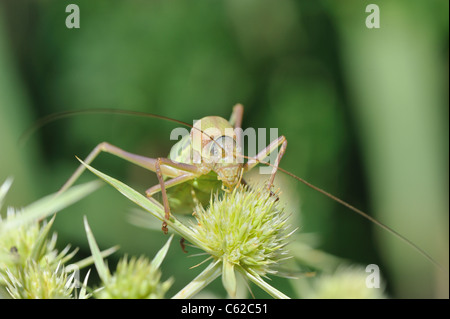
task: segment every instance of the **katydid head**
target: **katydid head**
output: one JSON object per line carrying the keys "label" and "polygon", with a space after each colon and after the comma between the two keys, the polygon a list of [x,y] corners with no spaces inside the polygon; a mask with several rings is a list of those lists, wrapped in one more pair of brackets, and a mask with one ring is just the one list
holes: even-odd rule
{"label": "katydid head", "polygon": [[239,184],[243,173],[242,169],[243,165],[242,161],[239,161],[237,150],[236,135],[234,129],[228,121],[223,118],[216,116],[209,116],[197,121],[191,131],[191,135],[192,147],[194,151],[200,158],[202,164],[208,166],[217,174],[217,178],[222,181],[224,190],[232,190]]}
{"label": "katydid head", "polygon": [[223,149],[223,144],[227,144],[229,140],[225,138],[229,138],[235,141],[236,139],[236,135],[234,129],[227,120],[218,116],[207,116],[195,122],[190,132],[193,150],[201,154],[202,158],[206,160],[215,155],[210,153],[212,143],[216,141],[214,149]]}

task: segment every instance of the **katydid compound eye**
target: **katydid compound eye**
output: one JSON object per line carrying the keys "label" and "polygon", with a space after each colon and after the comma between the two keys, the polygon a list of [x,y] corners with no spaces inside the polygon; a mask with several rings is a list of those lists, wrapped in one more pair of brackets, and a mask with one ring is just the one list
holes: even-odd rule
{"label": "katydid compound eye", "polygon": [[211,141],[210,155],[213,157],[225,157],[226,155],[233,154],[233,151],[236,144],[235,140],[231,137],[227,136],[219,136],[215,141]]}
{"label": "katydid compound eye", "polygon": [[215,141],[211,141],[210,144],[211,144],[210,149],[210,156],[213,157],[218,158],[223,156],[222,152],[223,153],[224,152],[221,145],[220,145]]}
{"label": "katydid compound eye", "polygon": [[213,141],[211,142],[210,155],[213,157],[218,157],[219,153],[221,152],[221,149],[219,145],[218,145]]}

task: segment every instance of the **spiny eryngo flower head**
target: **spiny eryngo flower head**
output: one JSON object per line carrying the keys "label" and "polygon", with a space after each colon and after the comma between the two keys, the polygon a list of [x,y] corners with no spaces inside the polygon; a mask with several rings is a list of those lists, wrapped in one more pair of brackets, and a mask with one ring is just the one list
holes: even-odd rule
{"label": "spiny eryngo flower head", "polygon": [[199,206],[194,213],[198,223],[191,226],[196,238],[204,244],[203,248],[213,256],[226,262],[242,268],[245,271],[250,271],[262,275],[277,272],[271,267],[286,258],[287,252],[285,247],[292,232],[288,232],[288,217],[278,200],[278,194],[270,192],[266,187],[262,186],[249,187],[241,185],[231,192],[220,197],[216,194],[207,210]]}
{"label": "spiny eryngo flower head", "polygon": [[[4,280],[7,271],[17,278],[21,277],[20,271],[28,267],[30,272],[34,270],[30,268],[30,262],[36,263],[38,267],[42,267],[51,272],[55,271],[60,263],[63,264],[71,259],[77,251],[75,250],[69,253],[70,246],[68,246],[60,252],[55,248],[57,237],[55,233],[51,236],[50,231],[54,218],[47,222],[39,222],[48,216],[70,204],[69,199],[73,200],[84,194],[79,193],[75,196],[73,190],[67,191],[69,192],[58,197],[51,195],[37,201],[22,209],[8,208],[5,218],[0,217],[0,276],[0,285],[6,284]],[[12,179],[9,179],[0,186],[0,210],[6,195],[12,183]],[[79,187],[76,192],[80,191]]]}
{"label": "spiny eryngo flower head", "polygon": [[[6,230],[2,230],[0,237],[0,246],[4,253],[10,253],[19,257],[20,255],[20,264],[24,266],[26,261],[30,254],[42,230],[41,224],[37,221],[36,221],[20,225],[17,227]],[[7,223],[12,221],[17,218],[19,218],[22,213],[20,211],[10,207],[8,208],[7,217],[3,219],[0,216],[0,224]],[[54,249],[56,238],[56,233],[50,242],[45,247],[45,253],[53,256],[58,252]]]}
{"label": "spiny eryngo flower head", "polygon": [[305,295],[306,298],[315,299],[382,299],[386,298],[384,281],[383,283],[379,277],[380,282],[378,286],[369,286],[370,282],[368,275],[369,275],[364,268],[354,266],[346,268],[339,268],[332,274],[324,274],[316,278],[312,287]]}
{"label": "spiny eryngo flower head", "polygon": [[6,284],[6,288],[12,298],[17,299],[69,299],[73,297],[72,292],[74,288],[74,272],[70,276],[63,268],[58,266],[55,270],[49,269],[49,267],[43,267],[33,261],[28,261],[23,269],[16,275],[7,270],[5,275],[0,275]]}
{"label": "spiny eryngo flower head", "polygon": [[[70,247],[69,245],[59,253],[55,247],[57,239],[56,232],[49,238],[47,238],[52,221],[48,224],[44,222],[42,225],[39,221],[34,221],[11,228],[4,227],[6,230],[1,227],[2,225],[13,222],[25,214],[12,208],[8,208],[7,218],[0,219],[0,227],[2,230],[0,233],[0,256],[4,256],[0,260],[0,274],[4,274],[7,268],[15,277],[19,276],[19,270],[30,266],[26,264],[31,261],[35,262],[50,271],[54,271],[60,262],[67,262],[74,256],[76,250],[69,253]],[[2,277],[0,277],[0,284],[4,284]]]}
{"label": "spiny eryngo flower head", "polygon": [[160,282],[161,274],[160,269],[155,267],[147,258],[142,256],[138,258],[132,257],[129,261],[126,256],[120,260],[117,266],[116,271],[108,281],[104,283],[104,288],[95,293],[95,298],[106,299],[115,298],[126,299],[159,299],[164,298],[164,295],[172,284],[173,280],[171,279],[164,282]]}
{"label": "spiny eryngo flower head", "polygon": [[[36,221],[31,223],[20,225],[17,227],[6,230],[2,230],[0,237],[0,248],[5,256],[9,254],[11,258],[7,258],[7,266],[12,267],[17,263],[21,265],[25,266],[26,261],[31,253],[41,230],[40,224]],[[2,225],[12,221],[17,218],[22,213],[12,208],[8,208],[7,215],[3,220],[0,216],[0,225]],[[48,253],[50,253],[53,247],[49,247]]]}

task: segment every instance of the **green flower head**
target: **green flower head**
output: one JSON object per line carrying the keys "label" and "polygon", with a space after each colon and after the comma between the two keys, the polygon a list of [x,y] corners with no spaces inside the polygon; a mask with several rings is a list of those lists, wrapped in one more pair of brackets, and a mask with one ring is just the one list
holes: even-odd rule
{"label": "green flower head", "polygon": [[386,299],[384,283],[381,284],[380,287],[369,287],[367,284],[368,273],[362,267],[353,266],[352,267],[340,268],[336,270],[334,274],[324,274],[315,279],[313,286],[304,297],[311,299]]}
{"label": "green flower head", "polygon": [[16,275],[7,270],[5,275],[2,276],[6,284],[6,288],[12,298],[17,299],[68,299],[73,297],[72,293],[74,288],[74,272],[70,276],[63,268],[59,266],[54,270],[52,270],[48,267],[43,267],[33,261],[29,261],[23,269]]}
{"label": "green flower head", "polygon": [[147,198],[127,185],[105,174],[82,162],[88,169],[117,189],[121,193],[160,220],[165,222],[171,230],[176,232],[192,245],[204,251],[211,256],[207,260],[213,260],[200,274],[172,298],[190,298],[209,285],[212,281],[221,276],[224,287],[231,297],[236,297],[237,282],[235,272],[240,272],[244,278],[251,281],[275,298],[289,298],[287,296],[263,280],[263,276],[277,273],[276,267],[285,259],[289,258],[286,249],[290,235],[296,230],[290,231],[288,217],[278,199],[278,192],[273,193],[262,185],[254,185],[250,187],[240,185],[231,192],[227,192],[211,196],[209,208],[197,207],[194,213],[196,221],[185,224],[172,215],[166,220],[163,206],[155,200]]}
{"label": "green flower head", "polygon": [[174,280],[170,279],[164,282],[160,282],[161,272],[158,268],[155,268],[151,261],[143,256],[138,258],[132,257],[129,261],[127,257],[120,259],[115,272],[104,284],[104,288],[95,293],[95,298],[106,299],[114,299],[118,298],[123,299],[162,299]]}
{"label": "green flower head", "polygon": [[277,273],[273,266],[286,259],[287,253],[285,247],[292,232],[288,232],[287,222],[288,216],[279,203],[277,195],[272,193],[263,186],[251,188],[240,186],[230,193],[226,193],[221,197],[216,194],[207,210],[199,206],[194,213],[198,223],[191,226],[197,240],[203,243],[203,248],[213,256],[225,262],[241,268],[246,271],[250,271],[262,276]]}

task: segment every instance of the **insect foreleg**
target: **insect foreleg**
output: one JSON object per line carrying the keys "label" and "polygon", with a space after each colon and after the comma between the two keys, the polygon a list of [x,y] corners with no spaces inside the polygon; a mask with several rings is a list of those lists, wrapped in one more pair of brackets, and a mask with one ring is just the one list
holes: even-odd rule
{"label": "insect foreleg", "polygon": [[287,139],[283,136],[279,136],[276,140],[272,141],[269,145],[259,152],[255,157],[249,158],[248,162],[244,164],[244,171],[248,171],[255,167],[258,163],[262,161],[274,151],[278,149],[281,144],[281,147],[274,164],[268,184],[268,188],[270,189],[274,181],[275,176],[278,169],[279,164],[286,150],[287,146]]}

